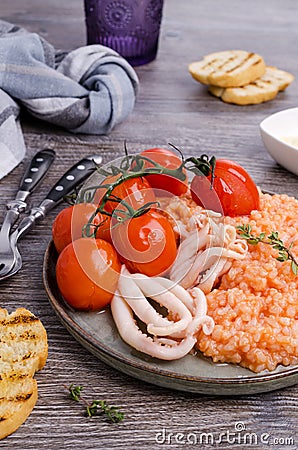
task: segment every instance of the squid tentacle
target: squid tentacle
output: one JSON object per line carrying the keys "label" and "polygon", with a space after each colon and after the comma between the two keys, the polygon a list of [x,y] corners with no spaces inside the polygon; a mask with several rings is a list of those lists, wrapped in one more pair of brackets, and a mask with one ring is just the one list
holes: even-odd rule
{"label": "squid tentacle", "polygon": [[189,310],[192,314],[194,311],[194,302],[192,297],[187,290],[186,290],[180,285],[176,283],[169,279],[162,277],[156,277],[156,279],[163,287],[167,289],[174,294],[177,298],[183,302],[183,303]]}
{"label": "squid tentacle", "polygon": [[219,277],[219,275],[224,273],[223,271],[225,267],[226,267],[228,271],[229,266],[225,264],[228,262],[227,258],[224,258],[217,260],[207,271],[203,273],[203,275],[200,273],[194,284],[202,290],[205,294],[210,293],[216,281]]}
{"label": "squid tentacle", "polygon": [[198,287],[194,287],[190,292],[194,299],[196,304],[196,310],[194,318],[187,330],[187,332],[193,334],[197,333],[200,327],[202,327],[204,334],[208,335],[211,334],[214,328],[214,321],[211,317],[207,315],[207,300],[205,295],[203,291]]}
{"label": "squid tentacle", "polygon": [[163,337],[160,342],[157,338],[153,339],[141,332],[134,319],[132,311],[118,291],[114,296],[111,303],[111,310],[115,323],[120,335],[125,342],[136,349],[153,357],[165,360],[172,360],[179,359],[188,354],[194,346],[196,342],[196,338],[193,336],[188,336],[184,339],[172,345],[168,345],[163,341]]}
{"label": "squid tentacle", "polygon": [[126,301],[130,307],[139,318],[147,325],[154,324],[158,326],[171,326],[174,322],[169,320],[165,317],[158,313],[154,307],[150,304],[140,288],[138,286],[130,275],[127,276],[123,271],[119,278],[118,285],[118,289],[122,297],[126,299]]}
{"label": "squid tentacle", "polygon": [[197,229],[191,232],[186,239],[182,241],[180,245],[177,257],[171,269],[170,274],[170,278],[175,281],[179,281],[186,276],[189,270],[196,258],[197,253],[205,247],[208,241],[209,224],[207,223],[204,227],[198,231]]}
{"label": "squid tentacle", "polygon": [[158,302],[161,306],[165,306],[168,310],[176,316],[177,316],[181,319],[166,326],[161,326],[154,324],[148,324],[147,330],[151,334],[161,336],[167,336],[186,329],[192,320],[192,315],[188,308],[170,291],[164,288],[155,278],[151,278],[141,274],[134,274],[132,277],[137,285],[145,295]]}

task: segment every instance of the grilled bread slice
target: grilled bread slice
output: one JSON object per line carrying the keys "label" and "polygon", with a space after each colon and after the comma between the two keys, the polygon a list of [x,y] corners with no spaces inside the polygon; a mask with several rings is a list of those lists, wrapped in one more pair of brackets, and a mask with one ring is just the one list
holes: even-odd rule
{"label": "grilled bread slice", "polygon": [[35,372],[43,368],[46,362],[48,352],[47,335],[45,330],[40,320],[34,316],[31,312],[23,308],[19,308],[14,312],[10,314],[4,309],[0,309],[0,440],[13,432],[24,422],[31,412],[38,398],[37,381],[33,378]]}
{"label": "grilled bread slice", "polygon": [[197,62],[194,62],[189,65],[189,71],[193,78],[204,84],[222,87],[237,87],[245,85],[256,79],[261,77],[265,72],[265,63],[263,59],[260,55],[241,50],[228,50],[209,54],[203,57],[203,59]]}
{"label": "grilled bread slice", "polygon": [[223,101],[227,103],[231,103],[239,105],[246,105],[257,104],[271,100],[276,97],[278,92],[278,88],[276,84],[268,83],[260,79],[259,79],[247,85],[242,87],[228,88],[220,88],[216,86],[209,86],[210,93],[217,97],[220,97]]}
{"label": "grilled bread slice", "polygon": [[217,86],[209,86],[209,90],[214,96],[219,97],[225,102],[240,105],[244,105],[257,104],[271,100],[276,97],[278,92],[286,89],[286,88],[294,79],[293,75],[288,72],[283,71],[271,66],[267,66],[264,75],[258,79],[242,87],[228,88],[221,88]]}
{"label": "grilled bread slice", "polygon": [[0,390],[1,395],[0,404],[0,440],[17,430],[21,424],[25,421],[32,411],[37,401],[38,395],[37,383],[35,379],[27,375],[25,378],[20,377],[12,382],[11,380],[1,381],[2,386]]}
{"label": "grilled bread slice", "polygon": [[270,82],[274,83],[278,86],[278,90],[280,91],[284,91],[294,80],[294,76],[290,73],[273,66],[267,66],[266,69],[264,76],[262,78],[267,81]]}

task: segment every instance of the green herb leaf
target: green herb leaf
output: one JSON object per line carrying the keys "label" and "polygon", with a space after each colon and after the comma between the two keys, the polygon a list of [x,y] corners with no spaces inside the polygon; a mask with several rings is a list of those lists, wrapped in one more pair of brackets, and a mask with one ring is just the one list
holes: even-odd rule
{"label": "green herb leaf", "polygon": [[112,406],[108,406],[106,402],[107,401],[101,401],[100,400],[99,405],[110,421],[116,423],[120,422],[125,418],[124,413],[123,413],[117,409],[119,408]]}
{"label": "green herb leaf", "polygon": [[[91,417],[95,416],[98,412],[104,413],[111,422],[116,423],[123,421],[125,416],[123,412],[119,411],[119,407],[109,406],[105,400],[94,400],[90,403],[81,396],[81,392],[84,388],[81,386],[76,386],[72,384],[67,388],[69,391],[71,399],[78,402],[80,401],[84,403],[86,407],[87,417]],[[99,410],[100,407],[100,412]]]}
{"label": "green herb leaf", "polygon": [[89,406],[88,404],[86,408],[87,412],[87,415],[90,417],[94,416],[97,412],[98,405],[98,401],[93,401]]}
{"label": "green herb leaf", "polygon": [[116,407],[107,405],[106,401],[104,400],[95,400],[89,405],[87,405],[87,415],[90,417],[95,416],[98,412],[98,408],[101,408],[101,410],[107,417],[110,421],[116,423],[120,422],[125,418],[124,413],[123,413]]}
{"label": "green herb leaf", "polygon": [[276,258],[277,260],[282,262],[287,261],[291,261],[291,269],[296,277],[298,273],[298,263],[294,256],[291,252],[291,248],[294,246],[293,241],[287,248],[279,237],[279,235],[277,231],[270,232],[272,233],[266,237],[266,233],[263,232],[256,236],[252,234],[252,228],[250,224],[244,224],[241,226],[237,226],[236,228],[240,237],[246,240],[248,244],[255,246],[261,242],[272,246],[272,248],[278,251],[278,255]]}
{"label": "green herb leaf", "polygon": [[81,392],[83,389],[83,387],[81,386],[75,386],[72,384],[71,384],[68,389],[69,389],[71,399],[78,402],[80,398],[81,394]]}

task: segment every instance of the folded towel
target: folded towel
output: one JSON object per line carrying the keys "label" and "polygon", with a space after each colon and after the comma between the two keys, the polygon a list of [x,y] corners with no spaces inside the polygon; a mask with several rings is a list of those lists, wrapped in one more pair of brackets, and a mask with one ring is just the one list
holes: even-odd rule
{"label": "folded towel", "polygon": [[26,149],[20,125],[18,118],[19,114],[19,107],[5,92],[0,89],[0,161],[0,179],[6,175],[19,164],[24,157]]}
{"label": "folded towel", "polygon": [[[121,122],[130,114],[133,109],[138,86],[138,78],[134,70],[127,61],[112,49],[99,45],[93,45],[82,47],[68,53],[56,51],[54,47],[36,33],[30,33],[23,29],[4,21],[0,21],[0,147],[2,157],[2,145],[9,148],[10,161],[1,158],[0,178],[17,164],[24,155],[24,144],[18,121],[18,106],[12,99],[25,108],[34,116],[45,121],[61,126],[74,133],[105,134],[109,133],[115,125]],[[13,117],[15,121],[15,133],[20,139],[19,146],[14,154],[15,145],[10,144],[8,133],[13,134]],[[7,119],[8,110],[12,112]]]}

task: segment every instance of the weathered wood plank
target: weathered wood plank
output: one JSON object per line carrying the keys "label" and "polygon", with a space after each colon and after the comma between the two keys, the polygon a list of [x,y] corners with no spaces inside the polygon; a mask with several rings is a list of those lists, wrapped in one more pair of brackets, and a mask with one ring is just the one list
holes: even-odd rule
{"label": "weathered wood plank", "polygon": [[[124,139],[133,153],[150,146],[165,146],[169,141],[180,147],[186,155],[208,153],[235,159],[243,164],[262,188],[298,196],[297,178],[277,165],[266,153],[259,134],[259,124],[264,117],[281,109],[296,106],[298,90],[297,81],[273,101],[262,105],[243,107],[225,104],[210,96],[205,88],[194,81],[187,72],[187,64],[209,52],[238,47],[261,53],[268,64],[276,65],[297,75],[298,63],[296,52],[298,36],[296,3],[290,0],[266,0],[261,3],[256,0],[244,3],[233,0],[184,0],[166,0],[158,57],[153,63],[136,69],[140,79],[140,90],[135,109],[131,116],[108,136],[74,136],[63,130],[43,123],[24,115],[22,121],[27,148],[26,160],[0,183],[0,221],[4,214],[6,201],[10,200],[16,190],[26,162],[35,152],[45,146],[55,149],[57,156],[55,164],[32,198],[32,203],[37,204],[56,180],[75,160],[102,151],[105,163],[122,154]],[[177,443],[177,433],[183,433],[185,439],[200,438],[208,432],[214,441],[222,434],[226,442],[192,446],[199,448],[244,449],[243,442],[227,443],[227,432],[234,433],[236,424],[242,422],[248,433],[255,433],[258,441],[254,448],[268,448],[260,438],[265,433],[280,441],[274,448],[296,448],[298,439],[297,425],[298,413],[298,386],[262,395],[221,398],[175,392],[146,384],[115,371],[84,350],[59,322],[48,301],[43,286],[41,275],[44,251],[51,237],[51,224],[61,205],[24,237],[20,245],[24,258],[24,267],[18,274],[0,285],[1,306],[12,310],[19,306],[26,306],[39,316],[47,328],[49,340],[49,357],[46,367],[36,376],[39,386],[38,404],[25,424],[15,434],[0,442],[0,448],[44,449],[57,449],[114,448],[149,449],[162,447],[181,450],[186,444]],[[85,44],[83,0],[73,0],[70,5],[57,0],[45,3],[38,0],[1,0],[0,11],[1,18],[21,25],[30,30],[41,34],[56,47],[68,50]],[[85,396],[105,399],[112,404],[122,406],[127,418],[123,424],[111,425],[101,418],[91,420],[84,417],[81,405],[70,403],[64,386],[72,383],[85,385]],[[291,438],[288,447],[280,442]]]}

